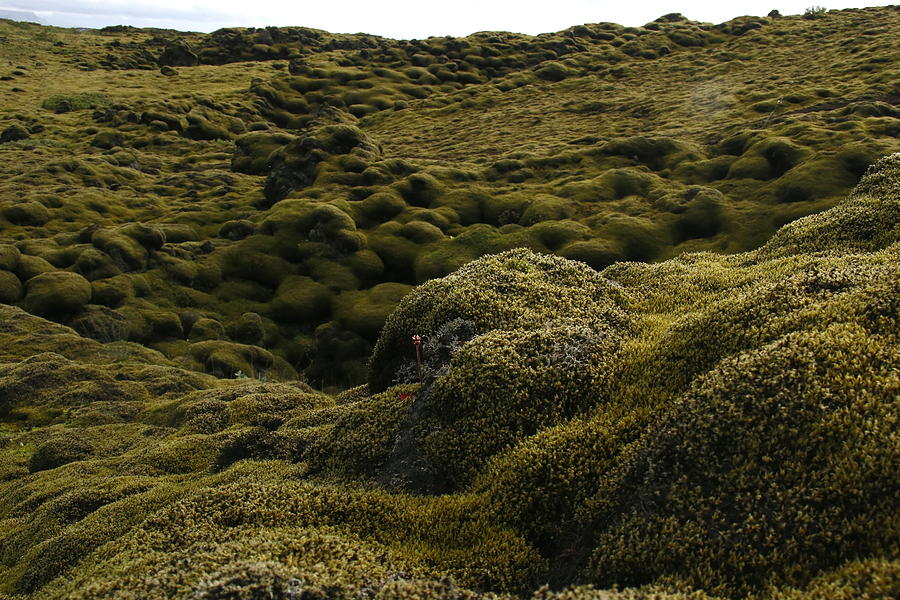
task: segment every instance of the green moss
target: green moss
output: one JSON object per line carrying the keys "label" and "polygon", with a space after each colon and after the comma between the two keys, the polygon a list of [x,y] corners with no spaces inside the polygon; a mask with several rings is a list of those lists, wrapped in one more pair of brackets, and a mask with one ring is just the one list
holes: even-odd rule
{"label": "green moss", "polygon": [[[823,19],[741,17],[723,25],[698,24],[672,13],[642,27],[590,24],[536,36],[500,32],[402,41],[293,27],[231,28],[207,34],[116,27],[90,32],[0,21],[14,104],[0,111],[0,298],[26,305],[19,290],[46,272],[89,279],[91,300],[75,313],[48,314],[71,328],[3,304],[0,321],[0,593],[23,598],[228,597],[548,599],[891,598],[897,596],[896,431],[890,400],[897,396],[897,158],[880,161],[847,200],[838,200],[879,156],[898,151],[897,75],[887,41],[900,22],[895,8],[831,11]],[[40,107],[42,91],[71,97],[89,90],[117,95],[107,106],[55,115]],[[159,53],[194,64],[161,76]],[[421,380],[411,335],[423,335]],[[521,250],[586,260],[587,267]],[[337,397],[313,393],[298,377]]]}
{"label": "green moss", "polygon": [[[888,524],[893,519],[884,499],[888,484],[882,465],[884,439],[863,434],[866,419],[883,420],[884,405],[873,399],[891,389],[884,370],[891,361],[880,342],[865,342],[866,334],[858,329],[837,327],[824,332],[791,335],[754,352],[724,362],[706,376],[660,428],[650,433],[627,463],[623,477],[615,498],[647,498],[639,509],[630,500],[611,526],[601,526],[590,568],[601,583],[617,581],[632,585],[649,581],[664,572],[686,576],[691,585],[700,585],[700,579],[686,571],[704,572],[704,587],[714,592],[742,593],[765,582],[780,582],[798,567],[810,574],[844,561],[847,538],[862,540],[855,551],[878,552],[889,542],[880,534],[867,530],[870,519]],[[865,372],[849,394],[843,378]],[[699,504],[720,508],[704,515],[685,508]],[[767,493],[746,495],[736,491],[748,484]],[[850,456],[875,458],[867,469]],[[834,539],[826,533],[839,528],[847,535]],[[785,532],[799,544],[784,547]],[[599,502],[608,507],[622,501],[605,498]],[[821,405],[822,398],[835,398],[835,406]],[[741,548],[740,558],[730,558],[736,545]],[[606,521],[608,513],[600,512],[595,523]],[[784,371],[783,364],[796,364],[796,370]],[[692,465],[685,472],[673,465]],[[848,456],[846,464],[835,456]]]}
{"label": "green moss", "polygon": [[563,247],[559,253],[561,257],[582,262],[587,264],[598,271],[624,258],[621,246],[616,242],[603,239],[592,239],[583,241],[575,241]]}
{"label": "green moss", "polygon": [[411,291],[412,287],[408,285],[397,283],[386,283],[377,285],[366,291],[346,292],[339,295],[335,301],[335,317],[342,326],[372,340],[376,339],[388,316],[394,309],[402,298]]}
{"label": "green moss", "polygon": [[801,202],[839,196],[847,192],[857,181],[857,177],[846,169],[840,161],[834,157],[823,157],[810,160],[790,170],[778,180],[774,198],[780,202]]}
{"label": "green moss", "polygon": [[368,245],[377,255],[384,265],[385,277],[391,281],[410,282],[413,278],[413,265],[421,249],[417,243],[401,235],[400,230],[404,227],[394,220],[378,227],[367,235]]}
{"label": "green moss", "polygon": [[222,275],[227,278],[239,278],[273,288],[278,286],[285,277],[293,273],[294,269],[288,261],[278,255],[280,241],[269,236],[253,235],[230,247],[222,255]]}
{"label": "green moss", "polygon": [[290,238],[324,244],[341,253],[352,253],[365,248],[365,236],[356,230],[355,222],[349,214],[336,205],[305,200],[289,200],[280,203],[270,214],[260,227],[262,233],[284,238]]}
{"label": "green moss", "polygon": [[7,271],[0,271],[0,303],[8,304],[12,304],[18,301],[22,295],[22,286],[18,277],[14,274]]}
{"label": "green moss", "polygon": [[572,71],[563,64],[556,61],[547,61],[538,66],[540,67],[535,70],[535,75],[539,78],[547,81],[556,82],[561,81],[572,75]]}
{"label": "green moss", "polygon": [[782,228],[760,251],[762,256],[770,257],[809,252],[842,251],[852,250],[871,251],[883,248],[897,240],[892,224],[896,221],[899,208],[897,194],[889,189],[898,176],[897,155],[884,158],[870,168],[869,172],[850,197],[823,215],[815,215],[798,220]]}
{"label": "green moss", "polygon": [[105,343],[117,342],[127,340],[130,334],[130,325],[127,318],[119,312],[101,306],[89,305],[79,317],[73,320],[71,326],[83,336]]}
{"label": "green moss", "polygon": [[220,322],[214,319],[206,318],[199,318],[191,327],[189,333],[189,338],[192,342],[196,341],[215,340],[219,340],[225,338],[225,328]]}
{"label": "green moss", "polygon": [[249,377],[259,377],[275,365],[275,360],[271,353],[259,347],[218,340],[193,342],[188,349],[192,358],[200,363],[205,371],[219,377],[232,378],[240,372]]}
{"label": "green moss", "polygon": [[41,226],[47,223],[50,219],[50,213],[44,205],[37,202],[26,202],[9,205],[5,207],[2,212],[4,218],[14,225],[27,226]]}
{"label": "green moss", "polygon": [[128,235],[124,231],[112,229],[99,229],[91,236],[91,243],[110,258],[114,266],[125,272],[132,271],[142,271],[146,269],[147,261],[149,254],[147,250],[139,241]]}
{"label": "green moss", "polygon": [[104,108],[110,105],[112,101],[108,95],[96,92],[86,92],[75,94],[62,94],[54,95],[48,98],[42,103],[42,107],[56,113],[63,113],[82,110]]}
{"label": "green moss", "polygon": [[52,469],[79,460],[85,459],[91,455],[91,445],[81,436],[75,435],[71,432],[66,432],[53,437],[36,448],[29,461],[28,468],[31,473]]}
{"label": "green moss", "polygon": [[109,255],[95,248],[89,248],[79,253],[78,257],[73,265],[76,271],[90,281],[110,278],[121,274],[121,270]]}
{"label": "green moss", "polygon": [[552,196],[539,196],[529,203],[520,218],[515,221],[527,226],[544,221],[566,219],[574,216],[577,206],[573,202]]}
{"label": "green moss", "polygon": [[[560,190],[560,195],[575,201],[586,203],[602,202],[634,196],[646,197],[659,182],[658,178],[647,172],[646,168],[638,169],[632,168],[608,169],[602,175],[591,180],[574,182],[564,185]],[[569,214],[557,216],[557,218],[572,217],[575,207],[570,203]]]}
{"label": "green moss", "polygon": [[255,345],[262,346],[266,335],[263,321],[261,316],[256,313],[250,312],[242,314],[239,319],[232,322],[227,328],[228,336],[233,340],[242,344]]}
{"label": "green moss", "polygon": [[[444,279],[431,281],[419,287],[416,294],[406,297],[399,308],[389,319],[374,351],[370,369],[370,386],[373,391],[380,391],[386,388],[394,374],[410,351],[410,339],[413,334],[426,335],[448,321],[458,318],[473,320],[478,331],[512,328],[517,323],[544,324],[557,302],[561,305],[575,301],[569,292],[579,285],[607,285],[585,266],[519,250],[474,262]],[[532,305],[529,300],[531,293],[540,296],[542,306]],[[546,303],[553,294],[545,296],[547,288],[552,287],[556,296],[551,305]],[[509,302],[507,296],[521,294],[521,301]],[[551,283],[550,273],[565,274]],[[478,307],[471,300],[478,297]]]}
{"label": "green moss", "polygon": [[554,252],[577,241],[586,240],[592,236],[591,229],[586,225],[571,220],[560,220],[558,221],[544,221],[528,228],[527,233],[532,236],[544,247]]}
{"label": "green moss", "polygon": [[653,170],[658,171],[666,167],[674,167],[690,153],[690,147],[682,142],[666,137],[656,137],[635,136],[628,138],[615,140],[608,142],[598,149],[598,153],[609,156],[621,156],[645,164]]}
{"label": "green moss", "polygon": [[377,192],[365,198],[360,204],[360,213],[367,223],[377,224],[387,222],[407,208],[406,202],[397,194],[390,191]]}
{"label": "green moss", "polygon": [[21,255],[21,253],[17,247],[7,244],[0,244],[0,269],[8,271],[14,271],[18,265]]}
{"label": "green moss", "polygon": [[483,208],[492,202],[491,196],[479,190],[455,190],[442,195],[435,204],[438,207],[448,208],[454,211],[458,218],[459,222],[464,225],[469,225],[484,222],[482,218],[483,214]]}
{"label": "green moss", "polygon": [[270,133],[252,133],[241,136],[235,142],[235,150],[232,160],[231,167],[236,172],[259,175],[268,173],[271,168],[270,156],[277,150],[288,144],[295,139],[294,136],[284,133]]}
{"label": "green moss", "polygon": [[676,240],[684,240],[694,238],[715,236],[722,229],[726,222],[723,213],[726,202],[725,197],[718,191],[708,188],[694,189],[688,192],[694,196],[689,200],[673,225]]}
{"label": "green moss", "polygon": [[401,386],[374,396],[368,397],[352,404],[339,414],[333,428],[310,448],[308,456],[315,468],[335,470],[350,475],[365,476],[378,470],[386,462],[404,422],[415,391],[414,386]]}
{"label": "green moss", "polygon": [[256,226],[252,221],[246,220],[229,221],[223,224],[218,233],[219,237],[225,238],[234,241],[240,240],[252,235],[256,232]]}
{"label": "green moss", "polygon": [[645,219],[637,217],[622,216],[611,217],[604,227],[605,236],[617,241],[621,248],[624,256],[627,260],[648,261],[654,259],[659,253],[664,241],[657,226]]}
{"label": "green moss", "polygon": [[402,196],[407,203],[413,206],[417,206],[428,207],[434,204],[443,192],[443,187],[439,181],[432,175],[425,173],[414,173],[393,186]]}
{"label": "green moss", "polygon": [[128,298],[133,296],[135,292],[132,282],[127,275],[120,275],[106,279],[94,280],[91,282],[92,294],[92,301],[97,304],[101,304],[113,308],[120,306]]}
{"label": "green moss", "polygon": [[330,290],[325,286],[305,276],[287,276],[278,287],[270,304],[271,315],[275,320],[292,323],[311,323],[319,321],[329,314],[331,310],[333,296]]}
{"label": "green moss", "polygon": [[37,275],[27,281],[24,302],[24,307],[31,313],[44,316],[61,316],[70,315],[79,311],[90,301],[92,292],[90,283],[81,276],[75,273],[63,272],[49,272]]}

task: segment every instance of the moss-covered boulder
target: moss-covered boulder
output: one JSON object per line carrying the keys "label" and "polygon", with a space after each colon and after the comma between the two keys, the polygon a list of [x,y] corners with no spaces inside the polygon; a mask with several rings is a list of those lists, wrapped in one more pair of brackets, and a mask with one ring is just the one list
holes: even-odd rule
{"label": "moss-covered boulder", "polygon": [[192,343],[189,348],[189,355],[201,365],[203,370],[218,377],[230,378],[241,377],[278,380],[293,380],[297,378],[296,371],[283,360],[274,356],[268,351],[257,346],[241,344],[219,340],[211,340]]}
{"label": "moss-covered boulder", "polygon": [[35,276],[27,281],[24,301],[24,307],[31,313],[42,316],[61,317],[79,312],[90,302],[92,291],[90,282],[80,275],[69,272],[48,272]]}
{"label": "moss-covered boulder", "polygon": [[[559,420],[571,417],[605,400],[604,381],[627,319],[617,303],[620,295],[617,287],[585,265],[524,250],[514,250],[474,261],[450,276],[424,284],[403,299],[395,312],[389,317],[370,361],[369,387],[381,391],[393,382],[418,381],[414,334],[422,339],[420,350],[426,358],[426,389],[418,396],[404,429],[409,443],[392,458],[389,467],[399,469],[389,477],[408,480],[411,486],[434,490],[451,489],[467,483],[490,456],[517,439]],[[550,392],[550,388],[568,390],[563,396]]]}
{"label": "moss-covered boulder", "polygon": [[279,321],[293,323],[311,323],[324,318],[331,310],[333,295],[329,288],[305,276],[289,276],[280,284],[270,305],[271,317]]}
{"label": "moss-covered boulder", "polygon": [[[725,361],[705,376],[667,418],[650,432],[623,462],[623,471],[612,488],[602,489],[596,497],[594,523],[609,523],[599,527],[589,569],[601,586],[615,581],[637,586],[664,573],[682,573],[692,585],[700,585],[700,571],[705,588],[738,594],[754,588],[761,580],[778,581],[798,568],[811,573],[840,564],[851,544],[857,553],[881,552],[888,547],[891,527],[873,529],[872,523],[897,523],[889,498],[898,491],[895,480],[885,471],[890,433],[872,433],[864,423],[886,422],[888,406],[878,399],[897,395],[898,389],[889,372],[897,360],[896,352],[883,343],[867,341],[864,329],[837,327],[818,333],[795,333],[759,350]],[[713,508],[709,512],[695,511],[697,504]],[[844,535],[831,537],[836,529]]]}
{"label": "moss-covered boulder", "polygon": [[195,66],[199,63],[199,59],[189,42],[183,39],[175,39],[168,42],[158,59],[158,65],[163,66],[177,67],[180,66]]}
{"label": "moss-covered boulder", "polygon": [[18,277],[14,274],[8,271],[0,270],[0,303],[12,304],[18,301],[22,295],[22,286]]}
{"label": "moss-covered boulder", "polygon": [[259,314],[252,312],[246,312],[228,326],[226,330],[230,338],[235,341],[242,344],[262,346],[266,335],[263,319]]}
{"label": "moss-covered boulder", "polygon": [[11,223],[15,225],[26,226],[41,226],[47,223],[50,219],[50,213],[44,205],[38,202],[24,202],[10,205],[4,208],[2,212],[3,216]]}
{"label": "moss-covered boulder", "polygon": [[75,262],[74,267],[80,274],[90,281],[109,278],[121,274],[121,270],[110,256],[103,252],[95,248],[88,248],[81,252]]}
{"label": "moss-covered boulder", "polygon": [[149,254],[145,247],[137,240],[118,229],[100,229],[92,234],[91,243],[111,259],[114,266],[122,271],[142,271],[146,269]]}
{"label": "moss-covered boulder", "polygon": [[30,136],[29,132],[23,127],[19,125],[12,125],[0,131],[0,144],[28,139]]}
{"label": "moss-covered boulder", "polygon": [[56,267],[42,257],[28,254],[22,254],[19,259],[17,264],[13,271],[24,283],[32,278],[40,274],[56,271]]}
{"label": "moss-covered boulder", "polygon": [[270,155],[269,160],[273,166],[264,186],[264,193],[267,203],[271,205],[286,197],[291,191],[307,187],[315,181],[319,170],[318,165],[332,156],[339,155],[353,154],[363,158],[377,158],[380,154],[380,149],[368,136],[359,129],[351,125],[340,124],[325,126],[315,130],[308,136],[296,139]]}
{"label": "moss-covered boulder", "polygon": [[377,338],[388,316],[394,309],[403,297],[413,289],[410,285],[395,283],[383,283],[375,286],[365,291],[351,291],[340,294],[335,301],[335,317],[342,326],[372,340]]}
{"label": "moss-covered boulder", "polygon": [[9,244],[0,244],[0,269],[8,271],[14,271],[18,265],[21,256],[21,252],[17,247]]}
{"label": "moss-covered boulder", "polygon": [[105,343],[124,341],[129,338],[131,326],[127,318],[123,314],[104,306],[90,305],[85,308],[82,314],[72,321],[71,326],[83,336]]}
{"label": "moss-covered boulder", "polygon": [[248,220],[232,220],[223,224],[219,230],[218,235],[220,237],[234,241],[238,241],[256,233],[256,224]]}
{"label": "moss-covered boulder", "polygon": [[31,473],[55,468],[74,461],[83,459],[91,455],[91,445],[84,437],[72,432],[67,432],[56,435],[36,448],[29,460],[28,467]]}
{"label": "moss-covered boulder", "polygon": [[257,175],[267,174],[274,166],[271,159],[273,154],[296,139],[296,136],[285,133],[271,132],[255,132],[240,136],[235,141],[235,149],[230,167],[236,172]]}
{"label": "moss-covered boulder", "polygon": [[200,318],[190,327],[189,337],[190,341],[195,342],[210,340],[219,340],[225,338],[225,327],[217,320],[209,318]]}

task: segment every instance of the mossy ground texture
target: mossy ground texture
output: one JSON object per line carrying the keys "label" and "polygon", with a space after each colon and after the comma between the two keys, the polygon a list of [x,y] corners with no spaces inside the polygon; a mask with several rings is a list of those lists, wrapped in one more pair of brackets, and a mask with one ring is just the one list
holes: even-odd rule
{"label": "mossy ground texture", "polygon": [[[702,24],[673,13],[637,29],[600,22],[537,37],[488,31],[467,37],[401,41],[301,28],[227,29],[207,35],[120,27],[81,32],[0,20],[0,234],[0,598],[314,598],[755,599],[896,598],[900,593],[900,135],[900,10],[888,7]],[[423,339],[420,371],[412,336]]]}

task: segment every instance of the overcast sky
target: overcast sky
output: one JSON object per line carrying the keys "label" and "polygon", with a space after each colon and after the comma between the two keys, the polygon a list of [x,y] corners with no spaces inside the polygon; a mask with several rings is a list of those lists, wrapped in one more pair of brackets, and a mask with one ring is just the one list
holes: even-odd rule
{"label": "overcast sky", "polygon": [[307,1],[249,0],[0,0],[0,14],[10,10],[27,11],[37,16],[41,22],[67,27],[99,27],[122,24],[207,32],[230,26],[258,27],[270,25],[312,27],[338,33],[364,32],[389,37],[406,39],[442,35],[464,36],[477,31],[498,30],[532,34],[562,30],[572,25],[608,21],[630,26],[642,25],[664,14],[679,12],[693,20],[717,23],[742,15],[764,15],[776,8],[783,14],[798,14],[814,4],[831,9],[883,5],[891,2],[841,0],[837,1],[721,0],[717,2],[689,0],[541,0],[451,0],[439,3],[416,0],[385,1],[331,0]]}

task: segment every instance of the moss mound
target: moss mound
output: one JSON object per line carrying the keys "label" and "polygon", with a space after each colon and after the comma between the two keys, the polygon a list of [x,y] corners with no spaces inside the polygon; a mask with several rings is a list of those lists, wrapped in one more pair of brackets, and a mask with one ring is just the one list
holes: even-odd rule
{"label": "moss mound", "polygon": [[9,304],[13,304],[21,298],[22,292],[22,286],[17,276],[7,271],[0,271],[0,303]]}
{"label": "moss mound", "polygon": [[63,272],[47,272],[28,279],[23,303],[26,309],[34,314],[44,316],[52,316],[69,315],[79,312],[91,299],[91,284],[83,277],[75,273]]}

